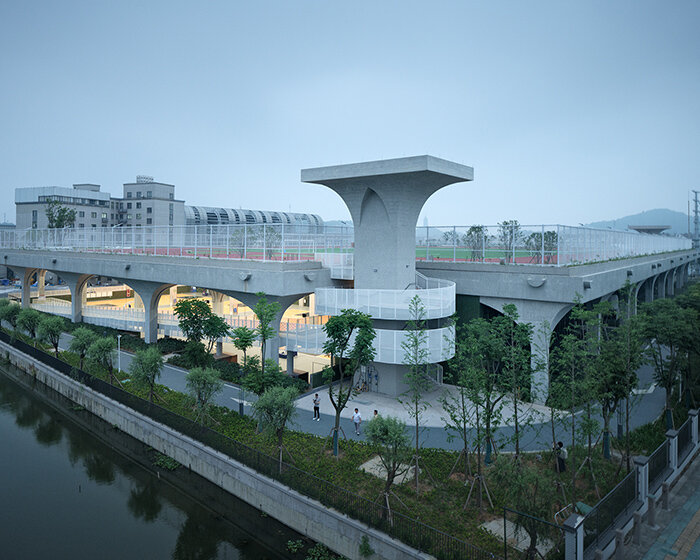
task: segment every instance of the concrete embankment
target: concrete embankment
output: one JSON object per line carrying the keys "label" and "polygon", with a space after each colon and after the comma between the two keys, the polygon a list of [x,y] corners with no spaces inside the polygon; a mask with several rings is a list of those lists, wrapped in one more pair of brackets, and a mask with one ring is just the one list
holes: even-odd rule
{"label": "concrete embankment", "polygon": [[306,536],[353,560],[362,558],[359,549],[363,536],[367,536],[376,558],[395,560],[411,558],[427,559],[432,557],[416,550],[393,538],[303,495],[263,475],[215,450],[117,402],[67,377],[50,367],[0,340],[0,351],[13,364],[57,392],[113,426],[151,447],[169,456],[219,487]]}

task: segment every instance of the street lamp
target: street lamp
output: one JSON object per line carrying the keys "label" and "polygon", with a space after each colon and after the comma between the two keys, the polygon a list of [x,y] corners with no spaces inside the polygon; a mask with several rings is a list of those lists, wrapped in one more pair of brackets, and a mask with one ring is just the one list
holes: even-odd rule
{"label": "street lamp", "polygon": [[121,359],[120,342],[122,335],[120,334],[117,335],[118,343],[118,371],[121,371]]}

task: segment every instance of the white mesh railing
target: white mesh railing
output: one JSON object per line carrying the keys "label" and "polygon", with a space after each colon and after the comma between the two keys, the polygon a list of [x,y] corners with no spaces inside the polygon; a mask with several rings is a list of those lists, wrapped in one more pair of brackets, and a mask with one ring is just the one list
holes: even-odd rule
{"label": "white mesh railing", "polygon": [[444,226],[418,227],[416,231],[417,260],[456,262],[478,262],[508,264],[565,266],[662,253],[688,249],[692,248],[692,242],[686,238],[660,235],[641,234],[636,232],[561,225],[523,225],[511,222],[493,226],[482,225],[466,226]]}
{"label": "white mesh railing", "polygon": [[343,309],[356,309],[377,319],[398,320],[411,320],[410,303],[413,297],[418,295],[425,310],[426,319],[442,318],[450,316],[455,312],[456,295],[454,282],[437,279],[429,279],[417,273],[415,286],[402,290],[356,289],[322,288],[316,290],[315,309],[318,314],[325,315],[340,315]]}
{"label": "white mesh railing", "polygon": [[[230,225],[170,226],[4,230],[0,232],[0,246],[6,248],[186,257],[275,261],[319,261],[330,267],[334,278],[352,279],[354,235],[352,226],[297,226],[282,224]],[[691,249],[693,243],[686,238],[593,228],[556,225],[523,225],[516,223],[504,223],[500,225],[448,226],[416,227],[416,260],[463,262],[506,263],[563,266]]]}
{"label": "white mesh railing", "polygon": [[41,312],[67,317],[71,317],[72,313],[72,307],[70,302],[62,300],[48,298],[43,300],[36,300],[31,302],[31,307]]}

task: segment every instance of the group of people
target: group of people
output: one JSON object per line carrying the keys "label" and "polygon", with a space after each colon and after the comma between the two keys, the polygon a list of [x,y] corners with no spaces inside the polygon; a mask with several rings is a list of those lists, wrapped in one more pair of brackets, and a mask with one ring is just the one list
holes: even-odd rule
{"label": "group of people", "polygon": [[[312,421],[320,421],[320,405],[321,401],[320,397],[318,393],[316,393],[313,398],[313,414]],[[352,415],[352,419],[355,429],[356,435],[360,436],[360,428],[362,421],[362,417],[357,407]],[[375,408],[373,416],[374,417],[378,416],[378,412]]]}

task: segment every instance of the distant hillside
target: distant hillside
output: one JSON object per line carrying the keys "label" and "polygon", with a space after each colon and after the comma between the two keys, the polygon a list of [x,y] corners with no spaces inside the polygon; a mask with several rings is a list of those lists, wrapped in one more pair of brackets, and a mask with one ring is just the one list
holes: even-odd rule
{"label": "distant hillside", "polygon": [[686,234],[688,231],[688,216],[683,213],[666,209],[655,209],[632,215],[623,217],[613,220],[594,222],[585,225],[598,228],[610,228],[620,230],[625,230],[631,225],[667,225],[672,227],[664,233],[677,234]]}

